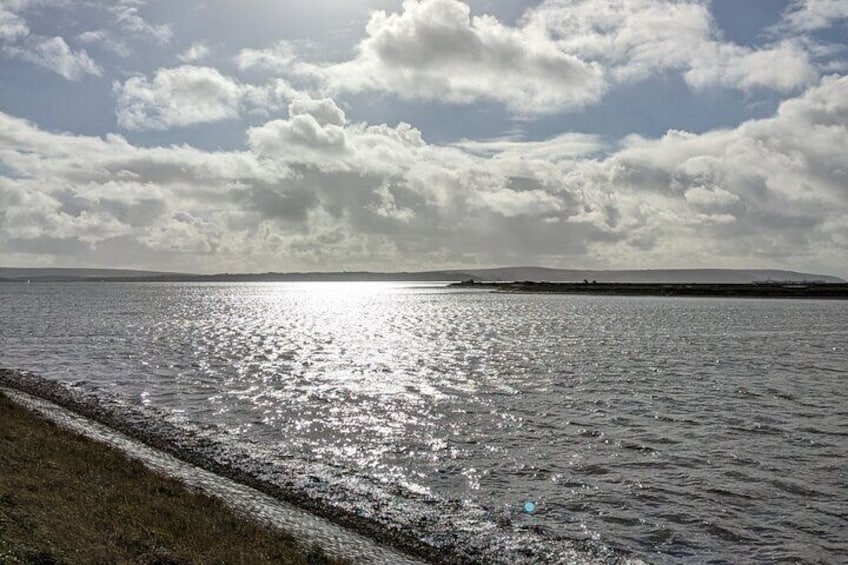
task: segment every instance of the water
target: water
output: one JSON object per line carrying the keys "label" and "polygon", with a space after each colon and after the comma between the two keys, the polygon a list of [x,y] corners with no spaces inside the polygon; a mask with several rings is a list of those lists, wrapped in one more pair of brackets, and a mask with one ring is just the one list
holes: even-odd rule
{"label": "water", "polygon": [[169,414],[172,422],[206,426],[223,441],[249,448],[258,459],[283,462],[292,456],[373,478],[378,485],[488,508],[488,520],[547,538],[588,540],[655,562],[842,562],[848,552],[848,465],[848,301],[619,297],[503,294],[398,284],[149,284],[0,284],[0,366],[15,366]]}

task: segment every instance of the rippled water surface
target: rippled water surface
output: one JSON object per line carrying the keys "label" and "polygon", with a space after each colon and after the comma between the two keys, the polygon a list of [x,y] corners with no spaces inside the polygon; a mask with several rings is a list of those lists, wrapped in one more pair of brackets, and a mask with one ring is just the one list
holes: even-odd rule
{"label": "rippled water surface", "polygon": [[[0,366],[19,367],[161,409],[184,421],[214,426],[227,441],[247,444],[264,457],[297,456],[358,471],[418,491],[479,503],[553,538],[594,538],[652,561],[842,562],[848,554],[848,301],[603,297],[488,293],[427,286],[359,283],[269,284],[8,284],[0,285]],[[532,515],[521,512],[528,499],[537,505]]]}

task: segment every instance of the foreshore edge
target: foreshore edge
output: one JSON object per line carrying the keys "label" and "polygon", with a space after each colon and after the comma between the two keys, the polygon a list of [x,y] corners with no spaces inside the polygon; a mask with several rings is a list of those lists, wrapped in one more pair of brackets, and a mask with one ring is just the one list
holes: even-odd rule
{"label": "foreshore edge", "polygon": [[468,539],[448,528],[445,537],[434,540],[425,527],[420,530],[410,523],[400,524],[378,520],[371,516],[356,515],[360,508],[339,508],[296,488],[296,481],[272,482],[236,466],[231,454],[223,453],[224,457],[214,458],[214,454],[221,455],[222,446],[213,441],[177,428],[161,419],[151,423],[149,416],[131,406],[115,407],[104,402],[95,394],[58,381],[42,378],[32,373],[17,369],[0,368],[0,385],[53,403],[66,410],[107,427],[179,460],[263,493],[401,553],[426,562],[446,564],[540,562],[579,564],[630,565],[645,564],[642,560],[598,545],[575,540],[563,543],[552,553],[553,548],[526,537],[527,544],[514,545],[520,538],[513,538],[511,555],[500,555],[489,539],[483,539],[478,547],[467,544]]}
{"label": "foreshore edge", "polygon": [[107,426],[84,417],[57,404],[14,388],[0,385],[0,397],[29,412],[36,419],[57,425],[62,431],[79,436],[92,443],[117,451],[129,459],[137,460],[152,474],[167,479],[175,479],[190,490],[198,491],[223,503],[222,511],[228,511],[240,516],[243,520],[267,527],[293,539],[305,553],[318,546],[324,554],[348,563],[373,563],[379,565],[422,565],[424,562],[378,544],[373,540],[244,485],[200,468],[125,435]]}
{"label": "foreshore edge", "polygon": [[70,390],[28,372],[16,369],[0,368],[0,386],[51,403],[68,412],[106,427],[148,447],[193,466],[252,489],[294,507],[298,510],[321,518],[336,526],[408,556],[410,561],[437,563],[466,563],[462,561],[444,561],[444,556],[421,544],[417,547],[403,539],[389,537],[379,525],[356,519],[333,509],[319,505],[305,496],[283,490],[260,480],[240,470],[213,460],[194,451],[177,449],[167,438],[150,430],[143,430],[116,415],[109,407],[99,405],[90,397],[75,394]]}

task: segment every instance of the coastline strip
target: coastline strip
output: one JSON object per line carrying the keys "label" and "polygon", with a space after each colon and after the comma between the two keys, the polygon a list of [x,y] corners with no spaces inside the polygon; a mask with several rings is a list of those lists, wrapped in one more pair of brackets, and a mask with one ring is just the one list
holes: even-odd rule
{"label": "coastline strip", "polygon": [[780,299],[820,299],[843,300],[848,299],[848,283],[754,283],[740,284],[684,283],[643,283],[567,282],[544,282],[526,281],[504,282],[481,282],[472,280],[449,284],[450,288],[490,290],[511,293],[569,294],[627,296],[688,297],[757,298]]}
{"label": "coastline strip", "polygon": [[148,468],[161,475],[178,480],[185,485],[222,501],[229,507],[246,516],[292,535],[305,547],[316,545],[333,557],[359,563],[419,565],[423,562],[377,544],[373,540],[249,487],[183,461],[131,438],[104,425],[85,418],[56,404],[12,388],[0,387],[0,393],[44,419],[54,423],[60,427],[116,449],[128,456],[141,462]]}
{"label": "coastline strip", "polygon": [[51,379],[44,379],[26,371],[0,368],[0,385],[47,400],[174,457],[258,491],[355,532],[376,543],[426,562],[451,564],[484,563],[511,565],[519,563],[544,563],[568,565],[623,564],[643,564],[641,560],[623,551],[612,549],[599,540],[575,540],[549,537],[510,520],[498,523],[496,510],[466,501],[447,499],[406,489],[401,485],[378,482],[369,476],[331,465],[289,457],[282,460],[258,456],[248,445],[220,441],[215,430],[170,421],[166,414],[155,409],[128,404],[118,397]]}

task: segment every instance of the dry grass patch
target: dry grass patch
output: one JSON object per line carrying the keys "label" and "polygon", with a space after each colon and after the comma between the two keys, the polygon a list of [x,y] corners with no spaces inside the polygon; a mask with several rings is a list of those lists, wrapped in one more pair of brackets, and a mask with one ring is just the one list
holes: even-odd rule
{"label": "dry grass patch", "polygon": [[32,414],[0,394],[0,564],[99,564],[112,563],[174,565],[191,564],[259,564],[268,563],[321,564],[340,563],[329,558],[317,547],[303,548],[290,536],[254,522],[236,513],[214,498],[189,490],[178,481],[160,476],[114,449],[65,430]]}

